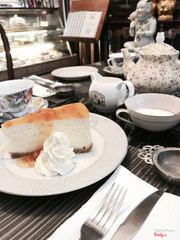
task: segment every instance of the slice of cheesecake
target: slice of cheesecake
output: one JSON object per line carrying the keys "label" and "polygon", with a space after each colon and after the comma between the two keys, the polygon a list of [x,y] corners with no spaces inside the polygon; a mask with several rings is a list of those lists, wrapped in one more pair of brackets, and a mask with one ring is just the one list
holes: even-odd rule
{"label": "slice of cheesecake", "polygon": [[87,152],[91,149],[92,145],[91,130],[90,132],[89,117],[90,115],[88,109],[81,103],[75,103],[51,109],[42,109],[34,113],[30,113],[22,117],[15,119],[9,121],[2,124],[2,131],[8,140],[6,147],[7,151],[10,153],[12,158],[15,158],[26,155],[35,151],[42,149],[44,141],[54,132],[61,132],[65,133],[68,138],[70,145],[74,150],[75,153],[80,153]]}

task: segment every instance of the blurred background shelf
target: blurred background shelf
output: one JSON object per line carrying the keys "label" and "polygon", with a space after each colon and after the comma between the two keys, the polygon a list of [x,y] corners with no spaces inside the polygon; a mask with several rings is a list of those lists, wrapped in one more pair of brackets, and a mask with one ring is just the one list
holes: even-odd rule
{"label": "blurred background shelf", "polygon": [[[57,68],[66,66],[77,65],[78,61],[77,54],[73,54],[69,42],[61,39],[60,37],[63,33],[64,27],[59,8],[44,8],[40,9],[34,8],[0,8],[0,23],[4,29],[7,38],[9,43],[14,73],[14,78],[20,78],[32,74],[41,74],[45,72],[49,72]],[[8,79],[5,48],[4,44],[1,37],[0,42],[0,80],[4,80]]]}

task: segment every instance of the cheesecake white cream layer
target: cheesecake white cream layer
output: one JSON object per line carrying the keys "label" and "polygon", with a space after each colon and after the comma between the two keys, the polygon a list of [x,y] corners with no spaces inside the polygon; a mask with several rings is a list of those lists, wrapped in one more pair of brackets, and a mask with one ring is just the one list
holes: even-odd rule
{"label": "cheesecake white cream layer", "polygon": [[71,148],[73,148],[75,152],[84,152],[89,150],[92,146],[92,141],[88,119],[72,119],[68,120],[59,120],[31,123],[27,123],[20,125],[11,126],[10,128],[4,128],[3,131],[8,140],[6,148],[9,153],[29,153],[38,150],[42,149],[44,141],[54,132],[61,132],[65,133],[68,138]]}

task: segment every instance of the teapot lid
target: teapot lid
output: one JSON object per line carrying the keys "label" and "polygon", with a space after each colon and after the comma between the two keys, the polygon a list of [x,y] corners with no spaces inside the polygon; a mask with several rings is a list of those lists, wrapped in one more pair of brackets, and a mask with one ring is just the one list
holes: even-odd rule
{"label": "teapot lid", "polygon": [[155,56],[168,55],[173,55],[178,53],[179,51],[177,50],[172,46],[168,44],[164,43],[164,38],[165,40],[164,33],[165,32],[159,32],[158,34],[157,32],[156,43],[152,43],[141,48],[143,49],[140,52],[141,55],[151,55]]}

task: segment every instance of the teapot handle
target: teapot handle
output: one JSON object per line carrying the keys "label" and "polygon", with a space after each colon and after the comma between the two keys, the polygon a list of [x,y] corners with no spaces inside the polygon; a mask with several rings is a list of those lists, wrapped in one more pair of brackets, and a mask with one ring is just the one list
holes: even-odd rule
{"label": "teapot handle", "polygon": [[128,90],[128,94],[127,97],[129,97],[133,96],[135,92],[134,85],[129,81],[126,80],[122,82],[126,85],[126,86]]}
{"label": "teapot handle", "polygon": [[123,104],[124,104],[125,100],[129,97],[133,96],[135,92],[135,89],[133,84],[131,84],[133,83],[127,80],[123,81],[122,79],[122,81],[118,83],[117,88],[121,88],[122,85],[125,85],[126,86],[125,91],[123,94],[123,97],[119,99],[119,103],[118,104],[119,106]]}

